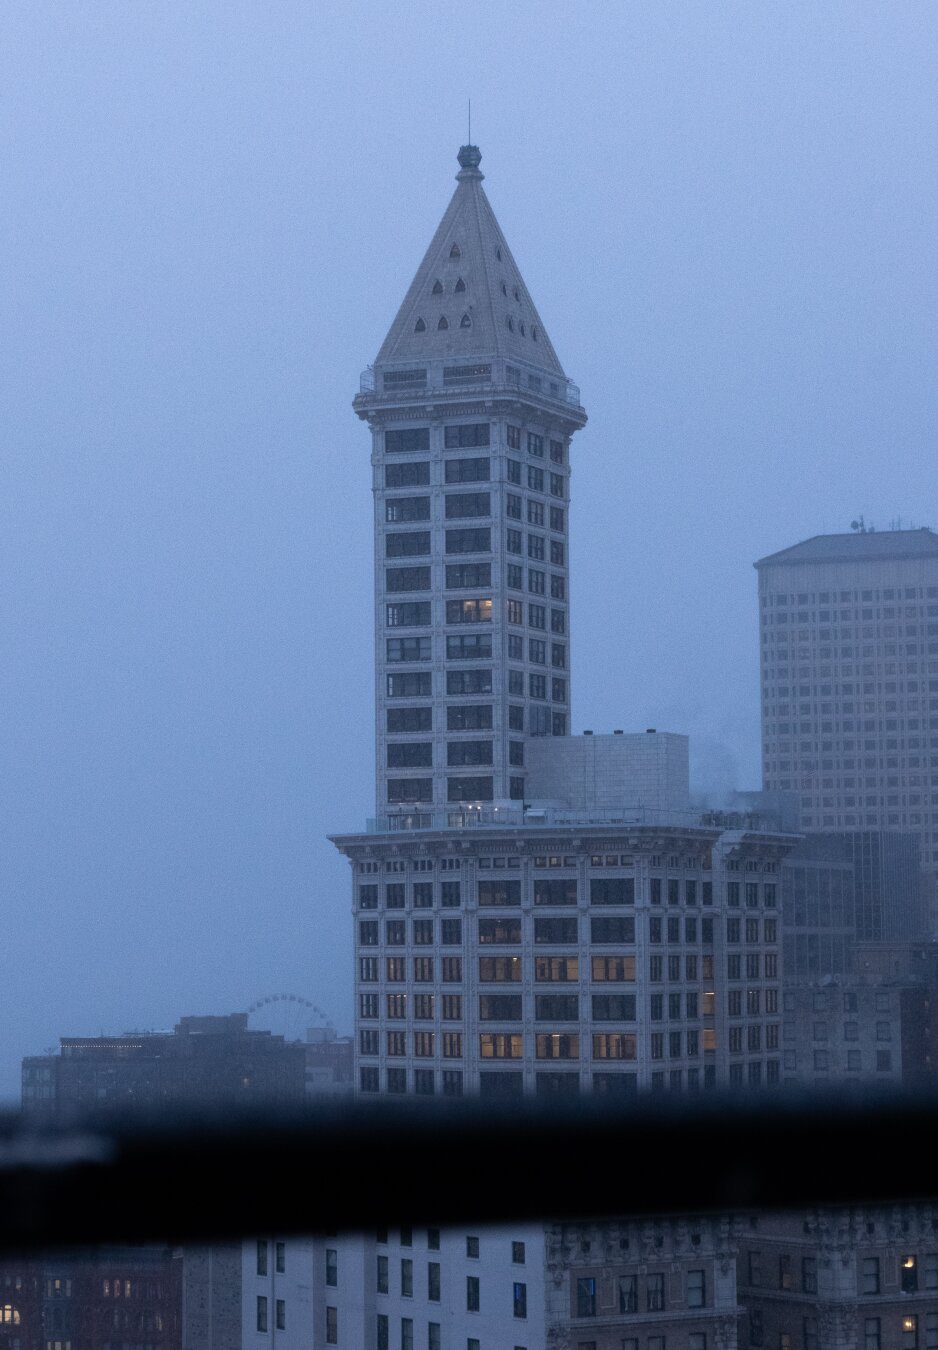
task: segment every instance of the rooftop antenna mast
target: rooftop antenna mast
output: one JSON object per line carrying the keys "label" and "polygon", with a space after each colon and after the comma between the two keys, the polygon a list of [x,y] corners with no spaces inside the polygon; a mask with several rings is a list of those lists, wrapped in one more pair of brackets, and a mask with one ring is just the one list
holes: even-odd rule
{"label": "rooftop antenna mast", "polygon": [[471,98],[467,99],[468,109],[468,144],[472,145],[471,134]]}

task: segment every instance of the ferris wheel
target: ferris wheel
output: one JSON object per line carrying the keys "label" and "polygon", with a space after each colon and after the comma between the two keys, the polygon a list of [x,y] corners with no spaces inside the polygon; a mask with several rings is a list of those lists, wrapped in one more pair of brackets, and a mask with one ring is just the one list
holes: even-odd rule
{"label": "ferris wheel", "polygon": [[277,993],[260,998],[247,1009],[249,1026],[255,1030],[267,1030],[277,1035],[282,1035],[287,1042],[306,1040],[307,1029],[315,1025],[335,1029],[331,1018],[310,1000],[300,995],[288,993]]}

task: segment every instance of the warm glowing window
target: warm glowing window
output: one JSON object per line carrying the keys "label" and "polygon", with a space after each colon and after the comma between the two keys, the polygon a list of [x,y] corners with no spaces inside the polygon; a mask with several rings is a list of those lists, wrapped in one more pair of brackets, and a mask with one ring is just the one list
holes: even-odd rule
{"label": "warm glowing window", "polygon": [[547,982],[576,982],[579,977],[579,961],[577,956],[553,956],[547,957],[537,956],[535,960],[535,981],[540,983]]}
{"label": "warm glowing window", "polygon": [[487,1059],[496,1058],[518,1059],[522,1057],[523,1051],[523,1037],[519,1034],[495,1033],[480,1033],[480,1052],[482,1057]]}
{"label": "warm glowing window", "polygon": [[541,1059],[579,1059],[579,1036],[575,1034],[548,1033],[536,1035],[536,1058]]}
{"label": "warm glowing window", "polygon": [[635,982],[635,956],[592,956],[591,961],[591,972],[593,980],[599,982]]}
{"label": "warm glowing window", "polygon": [[903,1293],[914,1293],[918,1291],[918,1278],[917,1261],[915,1255],[904,1255],[901,1261],[900,1273],[901,1289]]}
{"label": "warm glowing window", "polygon": [[636,1056],[636,1037],[630,1034],[616,1033],[607,1033],[592,1035],[592,1059],[619,1059],[634,1060]]}

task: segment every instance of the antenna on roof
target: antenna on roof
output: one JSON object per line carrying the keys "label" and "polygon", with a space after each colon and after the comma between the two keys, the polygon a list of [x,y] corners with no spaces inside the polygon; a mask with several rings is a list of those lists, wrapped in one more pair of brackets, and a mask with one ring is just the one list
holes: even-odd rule
{"label": "antenna on roof", "polygon": [[471,145],[472,141],[471,136],[471,98],[467,99],[468,109],[468,132],[467,143]]}

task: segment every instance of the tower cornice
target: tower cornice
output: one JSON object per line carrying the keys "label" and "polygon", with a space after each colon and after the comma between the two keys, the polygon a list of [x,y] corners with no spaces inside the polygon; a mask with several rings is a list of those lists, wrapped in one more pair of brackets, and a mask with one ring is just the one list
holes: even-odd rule
{"label": "tower cornice", "polygon": [[488,417],[511,416],[523,422],[532,417],[551,427],[559,434],[569,436],[586,424],[587,418],[583,409],[562,402],[537,399],[509,390],[492,390],[490,395],[470,400],[441,397],[417,397],[404,401],[399,397],[371,398],[359,397],[353,405],[359,417],[375,429],[401,421],[426,420],[435,421],[476,415]]}
{"label": "tower cornice", "polygon": [[459,365],[442,360],[409,369],[379,365],[368,367],[362,374],[360,390],[352,404],[359,418],[376,425],[389,415],[432,416],[428,409],[445,410],[456,416],[455,407],[466,405],[470,394],[473,410],[483,404],[505,408],[511,412],[529,410],[534,415],[551,418],[569,434],[585,425],[588,419],[580,400],[579,388],[564,376],[546,375],[534,367],[522,367],[510,362],[490,361]]}

